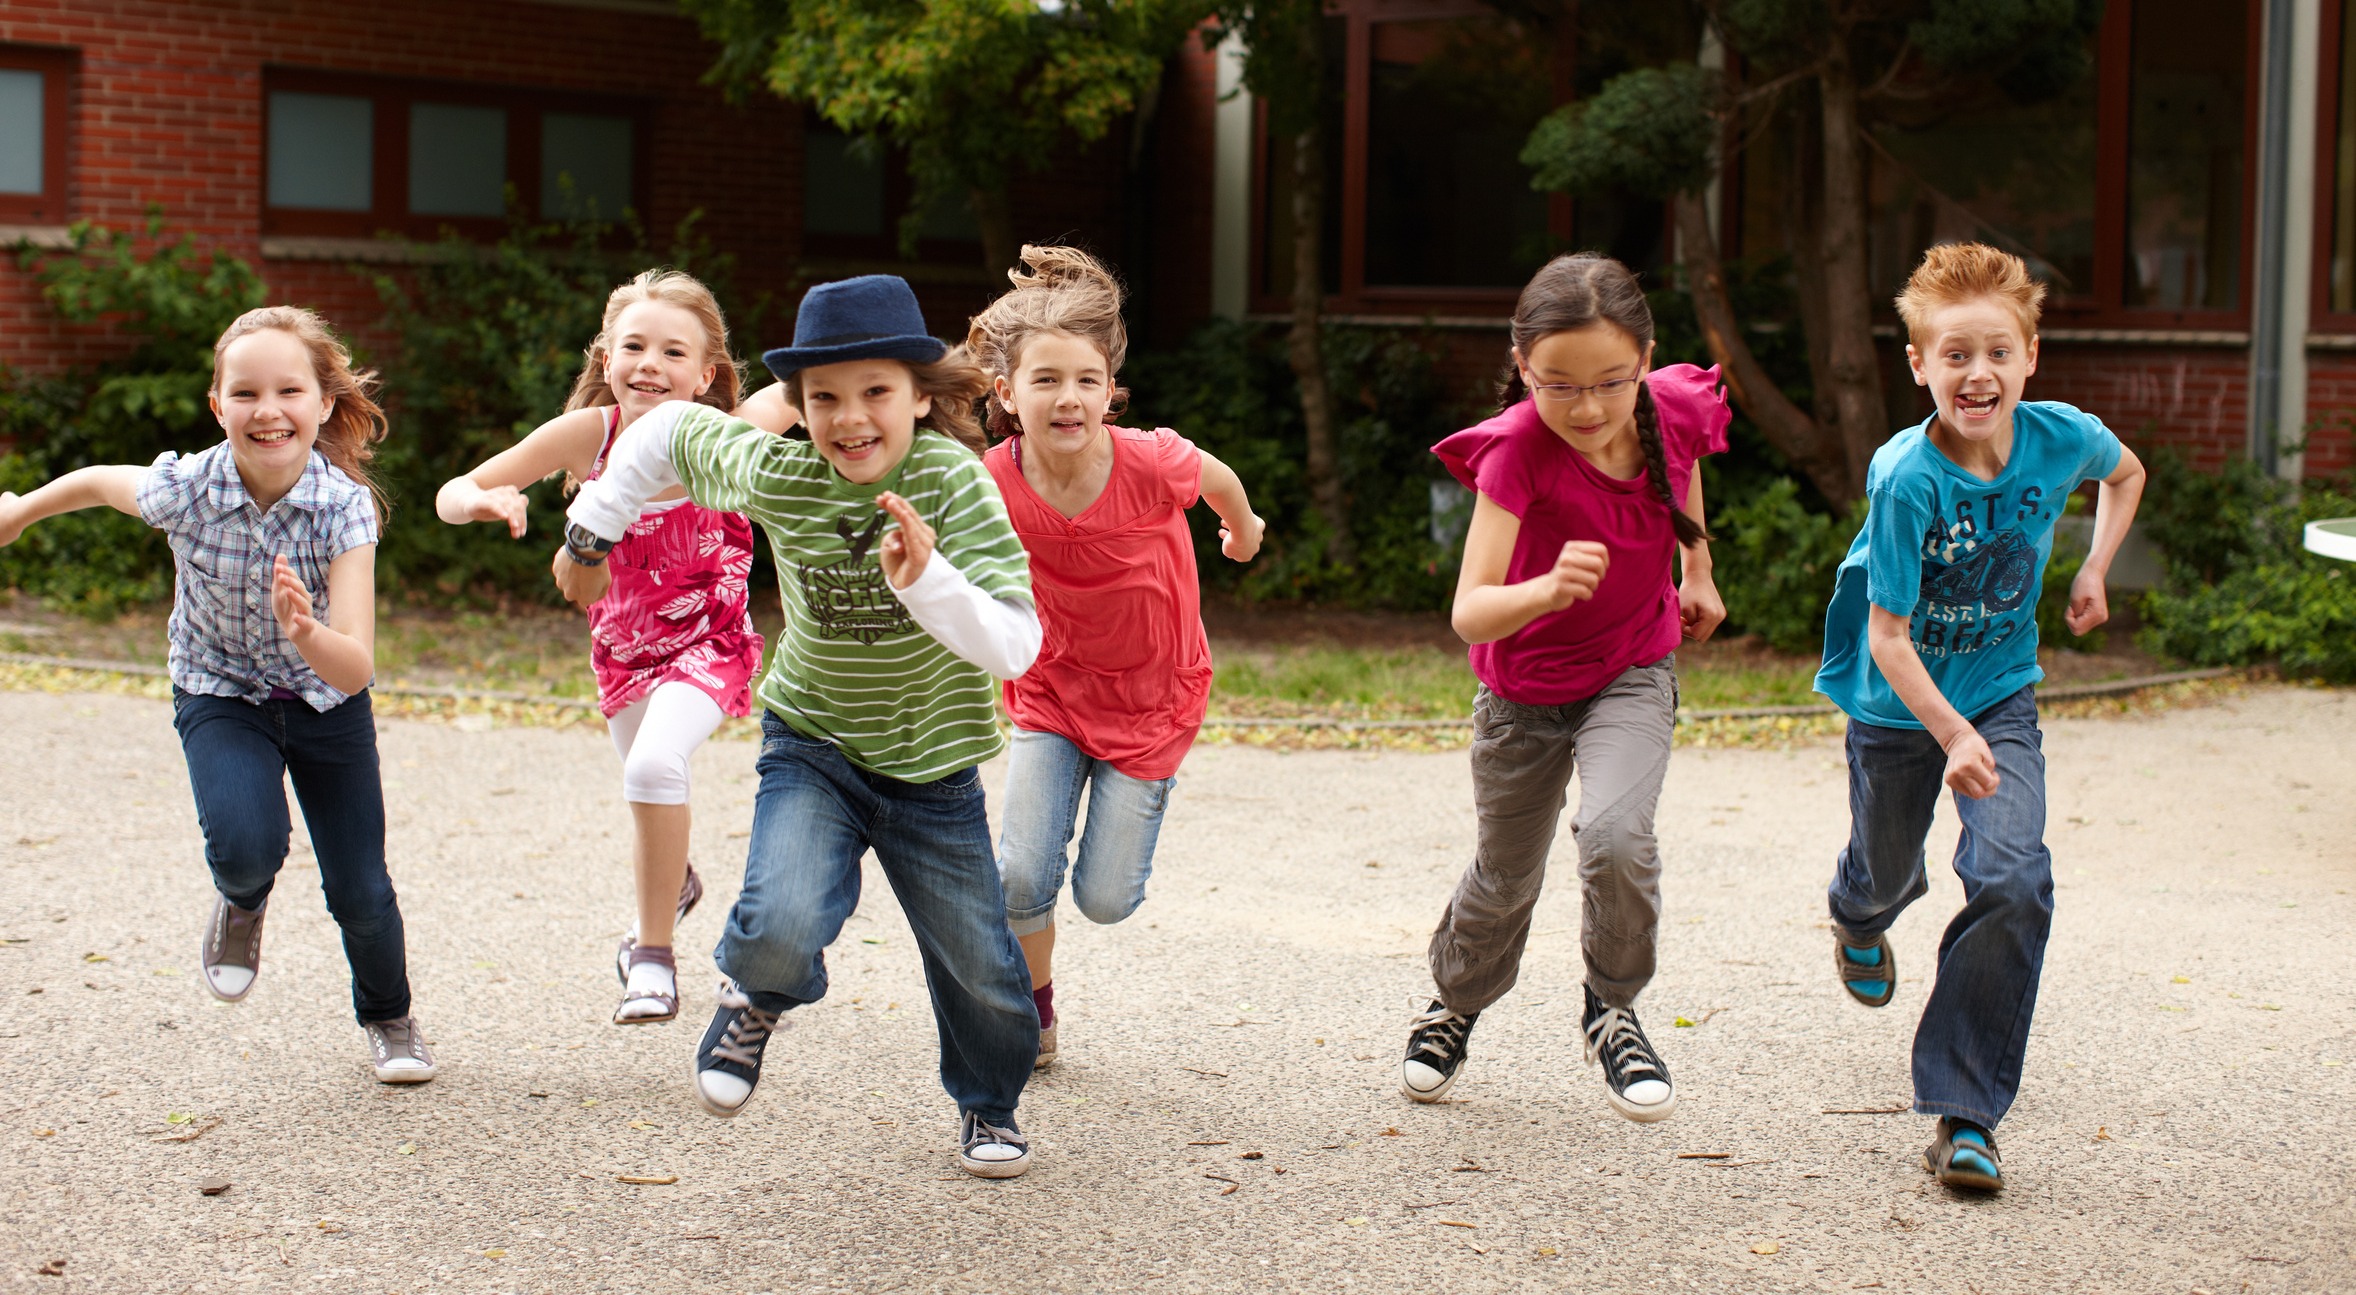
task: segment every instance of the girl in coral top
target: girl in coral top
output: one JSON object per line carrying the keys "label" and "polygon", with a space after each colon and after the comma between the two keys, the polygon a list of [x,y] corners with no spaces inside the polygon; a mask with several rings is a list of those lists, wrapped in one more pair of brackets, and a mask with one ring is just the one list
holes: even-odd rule
{"label": "girl in coral top", "polygon": [[[1234,471],[1172,430],[1130,430],[1105,423],[1123,394],[1114,384],[1127,347],[1120,286],[1100,263],[1074,248],[1024,246],[1014,288],[972,320],[967,347],[993,377],[988,426],[1001,440],[984,456],[1028,556],[1045,640],[1030,671],[1002,686],[1013,730],[998,857],[1009,921],[1026,957],[1042,1029],[1038,1067],[1050,1065],[1058,1049],[1052,973],[1055,905],[1069,869],[1074,899],[1083,914],[1102,925],[1122,921],[1140,906],[1175,775],[1202,722],[1212,676],[1186,508],[1206,500],[1221,518],[1222,553],[1241,563],[1257,554],[1264,526]],[[1069,854],[1083,788],[1090,792],[1076,860]]]}

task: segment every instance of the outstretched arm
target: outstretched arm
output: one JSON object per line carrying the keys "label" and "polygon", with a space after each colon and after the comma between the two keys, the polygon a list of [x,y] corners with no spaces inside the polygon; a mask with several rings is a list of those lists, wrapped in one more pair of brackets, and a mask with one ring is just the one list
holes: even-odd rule
{"label": "outstretched arm", "polygon": [[0,492],[0,547],[13,543],[30,524],[51,516],[102,505],[135,517],[140,516],[137,500],[138,486],[147,468],[131,465],[96,465],[74,470],[22,496],[9,492]]}
{"label": "outstretched arm", "polygon": [[521,441],[444,485],[436,496],[436,515],[447,523],[504,522],[515,539],[525,533],[527,506],[522,490],[560,470],[586,477],[603,442],[605,419],[602,407],[570,411],[541,425]]}
{"label": "outstretched arm", "polygon": [[2111,475],[2103,479],[2099,487],[2090,550],[2072,584],[2065,622],[2073,634],[2084,634],[2108,621],[2106,574],[2128,532],[2137,510],[2147,474],[2134,452],[2122,447],[2120,461]]}
{"label": "outstretched arm", "polygon": [[1199,452],[1201,463],[1198,492],[1221,519],[1222,553],[1232,560],[1245,563],[1253,559],[1261,544],[1266,523],[1252,511],[1245,487],[1233,470],[1208,452]]}
{"label": "outstretched arm", "polygon": [[747,398],[731,413],[736,417],[751,423],[774,435],[783,435],[802,422],[801,412],[788,401],[784,382],[776,382]]}

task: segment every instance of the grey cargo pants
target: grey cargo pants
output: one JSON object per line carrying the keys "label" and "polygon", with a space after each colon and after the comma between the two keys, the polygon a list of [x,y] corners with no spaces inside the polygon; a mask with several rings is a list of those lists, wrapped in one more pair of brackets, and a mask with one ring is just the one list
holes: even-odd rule
{"label": "grey cargo pants", "polygon": [[1429,961],[1440,1001],[1462,1014],[1483,1010],[1514,986],[1549,853],[1574,771],[1580,780],[1581,804],[1571,828],[1578,848],[1583,901],[1582,942],[1586,983],[1607,1006],[1628,1007],[1653,976],[1660,900],[1654,816],[1668,761],[1677,700],[1674,654],[1655,663],[1626,670],[1594,697],[1559,706],[1522,705],[1479,689],[1471,763],[1478,819],[1477,850],[1429,944]]}

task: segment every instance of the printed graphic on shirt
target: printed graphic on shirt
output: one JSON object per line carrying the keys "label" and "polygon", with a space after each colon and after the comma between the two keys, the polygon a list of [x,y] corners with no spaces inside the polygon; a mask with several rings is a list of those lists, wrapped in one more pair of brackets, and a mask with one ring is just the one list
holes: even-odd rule
{"label": "printed graphic on shirt", "polygon": [[2002,489],[1954,499],[1951,518],[1934,524],[1925,532],[1919,602],[1913,620],[1917,654],[1930,660],[1975,652],[2007,642],[2033,617],[2040,563],[2036,543],[2021,529],[2024,523],[2042,519],[2043,486],[2029,485],[2012,498]]}
{"label": "printed graphic on shirt", "polygon": [[834,528],[849,549],[848,557],[818,566],[795,563],[804,598],[822,638],[854,640],[866,646],[888,637],[914,632],[915,624],[889,586],[880,566],[867,559],[887,520],[883,512],[872,513],[862,530],[852,514],[837,518]]}

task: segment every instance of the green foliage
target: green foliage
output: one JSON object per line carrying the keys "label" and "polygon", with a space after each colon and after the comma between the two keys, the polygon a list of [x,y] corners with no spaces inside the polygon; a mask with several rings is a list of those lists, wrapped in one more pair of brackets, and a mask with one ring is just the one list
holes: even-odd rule
{"label": "green foliage", "polygon": [[1269,528],[1263,550],[1251,565],[1239,567],[1218,553],[1217,520],[1205,507],[1191,513],[1205,586],[1235,589],[1247,598],[1295,598],[1366,607],[1433,609],[1444,607],[1455,579],[1456,547],[1432,539],[1432,484],[1442,472],[1428,448],[1465,420],[1444,401],[1426,339],[1397,330],[1336,327],[1325,331],[1325,361],[1336,399],[1342,476],[1349,495],[1359,565],[1346,573],[1327,563],[1324,524],[1311,503],[1305,471],[1305,434],[1281,329],[1214,320],[1178,350],[1134,356],[1122,376],[1133,392],[1133,426],[1170,425],[1236,470]]}
{"label": "green foliage", "polygon": [[2298,494],[2246,461],[2236,460],[2214,477],[2194,470],[2171,451],[2155,454],[2141,514],[2146,535],[2163,551],[2163,582],[2144,599],[2144,646],[2200,665],[2243,665],[2274,661],[2287,673],[2314,676],[2336,683],[2356,682],[2356,567],[2304,551],[2301,534],[2306,521],[2356,514],[2356,479],[2311,482]]}
{"label": "green foliage", "polygon": [[401,275],[376,276],[386,311],[380,327],[393,341],[382,394],[393,426],[377,460],[400,519],[387,529],[378,558],[379,587],[435,601],[514,596],[552,603],[558,600],[547,570],[565,503],[554,480],[531,489],[527,541],[511,541],[499,527],[441,525],[431,512],[438,487],[510,445],[562,410],[614,287],[651,265],[664,264],[696,274],[718,295],[735,338],[756,336],[767,303],[733,301],[734,263],[699,238],[693,215],[676,230],[668,252],[650,250],[641,231],[590,224],[538,224],[516,219],[498,242],[484,247],[447,234],[436,257]]}
{"label": "green foliage", "polygon": [[1332,86],[1326,74],[1322,28],[1325,16],[1321,0],[1227,0],[1214,6],[1204,43],[1216,47],[1231,37],[1240,41],[1243,49],[1241,75],[1243,89],[1265,108],[1270,135],[1287,138],[1320,123]]}
{"label": "green foliage", "polygon": [[1611,79],[1596,96],[1565,105],[1539,122],[1519,158],[1533,170],[1532,188],[1549,191],[1585,192],[1622,190],[1660,199],[1706,187],[1713,173],[1717,118],[1715,114],[1716,74],[1689,63],[1665,68],[1640,68]]}
{"label": "green foliage", "polygon": [[[2040,645],[2082,652],[2100,652],[2107,641],[2107,632],[2099,627],[2084,636],[2071,633],[2066,620],[2070,590],[2089,552],[2088,536],[2073,527],[2057,527],[2048,561],[2044,571],[2036,613]],[[2082,516],[2085,512],[2085,496],[2074,493],[2065,502],[2065,516]]]}
{"label": "green foliage", "polygon": [[1844,517],[1810,509],[1801,502],[1799,486],[1789,478],[1778,478],[1756,493],[1714,504],[1711,524],[1718,541],[1712,547],[1716,582],[1729,612],[1724,632],[1754,634],[1779,651],[1801,653],[1821,651],[1825,611],[1831,600],[1837,568],[1864,522],[1866,503],[1858,500]]}
{"label": "green foliage", "polygon": [[[207,406],[215,340],[233,319],[266,300],[263,282],[252,267],[222,252],[201,253],[187,233],[168,239],[163,217],[152,212],[139,230],[112,229],[81,221],[72,227],[69,247],[55,251],[20,247],[17,261],[40,282],[44,299],[61,320],[77,325],[108,324],[129,346],[104,363],[54,376],[31,376],[0,366],[0,439],[14,443],[17,452],[0,457],[0,489],[24,492],[66,472],[94,463],[146,464],[162,451],[197,452],[220,436]],[[51,604],[102,616],[163,596],[171,580],[169,550],[154,530],[110,510],[94,509],[42,521],[0,554],[0,588],[15,588]]]}
{"label": "green foliage", "polygon": [[[723,49],[716,75],[738,86],[756,81],[783,98],[813,104],[820,115],[849,134],[885,140],[906,150],[920,214],[943,200],[1003,191],[1010,179],[1044,164],[1067,135],[1093,142],[1140,105],[1158,84],[1163,63],[1208,9],[1187,0],[1067,0],[1052,11],[1030,0],[683,0],[683,6]],[[913,217],[902,237],[912,241],[917,226]]]}

